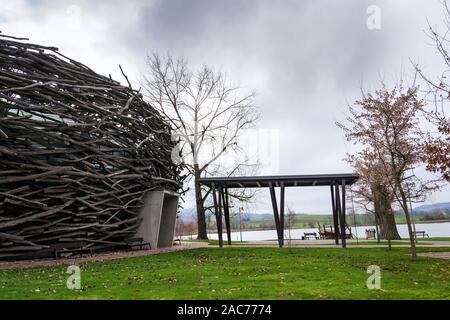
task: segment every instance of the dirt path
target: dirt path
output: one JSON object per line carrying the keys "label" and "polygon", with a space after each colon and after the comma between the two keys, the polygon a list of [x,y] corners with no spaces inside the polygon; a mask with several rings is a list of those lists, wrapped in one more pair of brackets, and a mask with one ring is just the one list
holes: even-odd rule
{"label": "dirt path", "polygon": [[[293,240],[290,244],[288,240],[285,240],[284,247],[307,248],[340,248],[341,244],[337,245],[333,241],[325,240]],[[264,241],[250,241],[243,243],[237,243],[232,246],[251,247],[278,247],[278,241],[274,240],[268,240]],[[379,244],[375,241],[369,245],[366,240],[360,240],[365,244],[359,244],[354,240],[347,240],[347,248],[387,248],[387,243]],[[417,247],[450,247],[450,241],[424,241],[418,243]],[[391,246],[394,247],[406,247],[406,248],[410,246],[408,241],[396,241],[396,243]]]}
{"label": "dirt path", "polygon": [[450,259],[450,252],[432,252],[428,253],[419,253],[418,255],[420,256],[436,258],[445,259]]}
{"label": "dirt path", "polygon": [[36,267],[45,266],[74,265],[91,261],[106,261],[125,258],[155,255],[161,253],[174,252],[184,250],[188,250],[206,247],[209,246],[205,243],[182,243],[181,245],[177,245],[170,248],[164,248],[151,250],[129,251],[119,251],[96,254],[96,255],[79,258],[63,258],[56,260],[52,259],[30,260],[11,262],[0,262],[0,269],[18,269]]}

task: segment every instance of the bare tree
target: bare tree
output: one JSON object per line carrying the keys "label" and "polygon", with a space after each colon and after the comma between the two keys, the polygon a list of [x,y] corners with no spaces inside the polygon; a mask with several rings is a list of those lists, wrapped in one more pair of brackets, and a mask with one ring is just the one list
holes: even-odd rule
{"label": "bare tree", "polygon": [[[144,88],[147,99],[157,109],[170,121],[177,134],[176,138],[180,144],[180,152],[183,156],[183,161],[194,183],[198,225],[198,239],[207,239],[207,229],[205,217],[205,201],[208,196],[208,191],[202,190],[199,180],[204,175],[226,175],[241,174],[253,170],[258,164],[240,143],[240,138],[244,130],[252,128],[259,117],[259,111],[254,104],[254,93],[230,84],[224,74],[206,66],[196,71],[191,71],[185,59],[174,59],[169,55],[163,59],[157,54],[147,56],[148,74],[144,76]],[[239,193],[231,195],[245,200],[253,194]]]}
{"label": "bare tree", "polygon": [[408,194],[407,189],[413,182],[420,187],[429,191],[437,187],[433,181],[422,183],[414,173],[413,169],[422,164],[420,141],[423,136],[418,128],[418,114],[423,108],[424,102],[417,97],[418,87],[414,86],[404,89],[402,81],[391,90],[388,90],[384,84],[373,94],[363,94],[362,99],[355,102],[355,106],[350,108],[351,115],[347,119],[350,124],[349,128],[339,123],[338,125],[345,130],[347,139],[363,145],[366,156],[374,159],[381,170],[377,171],[383,176],[383,186],[388,186],[405,215],[410,239],[412,258],[416,260],[416,253],[414,237],[408,203]]}

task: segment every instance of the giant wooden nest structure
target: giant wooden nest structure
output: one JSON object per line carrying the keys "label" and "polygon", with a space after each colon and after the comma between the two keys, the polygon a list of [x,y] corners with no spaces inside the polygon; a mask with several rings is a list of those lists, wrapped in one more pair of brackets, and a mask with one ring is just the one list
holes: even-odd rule
{"label": "giant wooden nest structure", "polygon": [[86,241],[91,248],[98,249],[113,245],[134,234],[139,222],[138,213],[143,206],[143,198],[148,191],[165,190],[177,191],[181,188],[182,180],[179,167],[172,162],[171,155],[175,143],[171,138],[171,128],[158,112],[143,100],[140,93],[107,77],[101,76],[82,64],[60,54],[57,49],[28,43],[25,39],[0,35],[0,259],[44,250],[55,242]]}

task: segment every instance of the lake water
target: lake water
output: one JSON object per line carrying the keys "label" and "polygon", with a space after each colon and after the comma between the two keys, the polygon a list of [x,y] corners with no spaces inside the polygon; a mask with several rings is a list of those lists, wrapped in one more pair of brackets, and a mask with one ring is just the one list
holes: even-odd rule
{"label": "lake water", "polygon": [[[450,237],[450,221],[445,223],[416,223],[416,231],[424,231],[431,237]],[[242,231],[242,241],[254,241],[273,240],[277,239],[276,230],[266,230],[262,231]],[[318,228],[308,228],[306,229],[291,229],[291,239],[300,239],[303,235],[304,232],[314,232],[318,233]],[[351,228],[353,234],[357,234],[358,238],[365,238],[365,230],[371,228],[376,228],[373,226],[357,226],[355,232],[355,227]],[[398,224],[397,228],[401,237],[406,238],[408,237],[407,224]],[[232,232],[231,235],[232,240],[239,241],[240,239],[240,232]],[[209,239],[218,239],[218,234],[208,234]],[[285,238],[289,239],[289,231],[285,229]],[[226,239],[226,233],[224,228],[224,239]],[[184,237],[184,239],[191,238],[188,236]]]}

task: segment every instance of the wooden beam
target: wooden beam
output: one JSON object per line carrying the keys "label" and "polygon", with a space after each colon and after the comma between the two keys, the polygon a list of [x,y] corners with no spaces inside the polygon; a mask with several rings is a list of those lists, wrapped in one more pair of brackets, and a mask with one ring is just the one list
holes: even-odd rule
{"label": "wooden beam", "polygon": [[278,208],[275,191],[274,187],[272,183],[269,184],[270,193],[272,204],[275,222],[277,231],[279,247],[283,247],[283,235],[281,232],[280,224],[280,220],[278,212]]}
{"label": "wooden beam", "polygon": [[[336,208],[337,214],[341,219],[341,212],[342,210],[341,205],[341,201],[339,187],[339,182],[336,182],[335,187],[335,192]],[[345,238],[343,242],[342,239],[342,221],[338,221],[340,222],[339,231],[337,230],[335,230],[335,234],[341,235],[341,244],[344,249],[345,247]],[[345,228],[344,231],[345,233]]]}
{"label": "wooden beam", "polygon": [[346,197],[345,199],[346,184],[345,180],[342,180],[342,197],[340,214],[339,221],[340,219],[341,231],[341,237],[342,247],[346,249]]}
{"label": "wooden beam", "polygon": [[331,192],[332,210],[333,219],[334,231],[335,242],[337,246],[339,243],[339,235],[337,231],[338,229],[339,231],[339,223],[337,211],[336,206],[335,194],[333,185],[331,185],[330,188]]}
{"label": "wooden beam", "polygon": [[216,216],[217,234],[218,232],[219,247],[221,248],[223,247],[222,228],[222,219],[221,208],[221,204],[220,193],[219,196],[219,200],[218,202],[215,185],[213,183],[212,188],[213,198]]}
{"label": "wooden beam", "polygon": [[285,187],[283,183],[281,183],[280,194],[280,226],[282,237],[282,243],[284,246],[284,225],[285,207]]}
{"label": "wooden beam", "polygon": [[228,245],[231,245],[231,230],[230,223],[229,204],[228,189],[226,188],[224,189],[222,189],[222,193],[224,208],[224,215],[226,228],[227,238]]}

